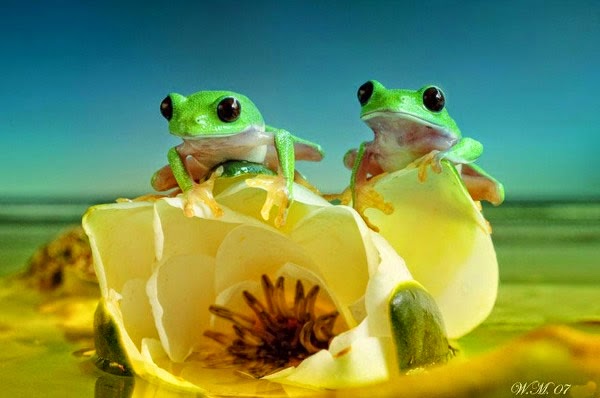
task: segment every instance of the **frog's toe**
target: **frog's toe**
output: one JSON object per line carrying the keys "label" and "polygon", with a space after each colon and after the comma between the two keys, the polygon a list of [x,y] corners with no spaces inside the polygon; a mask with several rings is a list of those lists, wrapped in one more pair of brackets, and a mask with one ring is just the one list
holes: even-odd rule
{"label": "frog's toe", "polygon": [[264,204],[261,210],[261,215],[264,220],[269,220],[272,208],[275,206],[279,209],[273,223],[279,228],[285,224],[289,202],[289,195],[285,178],[279,175],[274,176],[264,175],[259,175],[257,176],[246,180],[246,184],[251,187],[262,189],[268,193]]}
{"label": "frog's toe", "polygon": [[431,167],[434,172],[438,174],[442,173],[442,163],[443,155],[440,154],[442,153],[438,153],[433,156],[431,163]]}
{"label": "frog's toe", "polygon": [[365,212],[368,208],[374,208],[382,212],[387,215],[393,213],[394,209],[393,205],[390,203],[385,201],[380,193],[375,190],[374,186],[376,181],[384,175],[384,173],[372,179],[368,182],[357,188],[355,194],[355,198],[353,206],[371,229],[378,231],[378,228],[369,221],[368,217],[366,217]]}
{"label": "frog's toe", "polygon": [[184,194],[184,214],[188,217],[192,217],[195,215],[194,206],[197,203],[202,203],[207,206],[215,217],[221,217],[223,214],[223,210],[214,198],[213,191],[215,179],[221,174],[218,172],[213,173],[209,179],[199,184],[197,184],[191,189]]}
{"label": "frog's toe", "polygon": [[427,178],[427,170],[430,165],[432,170],[437,173],[441,173],[442,169],[441,166],[441,162],[440,151],[434,150],[429,153],[417,159],[408,165],[407,168],[418,168],[418,178],[420,182],[424,182]]}
{"label": "frog's toe", "polygon": [[215,217],[220,217],[223,215],[223,211],[214,198],[212,191],[212,186],[207,186],[203,184],[197,185],[185,194],[184,214],[188,217],[192,217],[195,215],[194,206],[197,203],[202,203],[207,206]]}

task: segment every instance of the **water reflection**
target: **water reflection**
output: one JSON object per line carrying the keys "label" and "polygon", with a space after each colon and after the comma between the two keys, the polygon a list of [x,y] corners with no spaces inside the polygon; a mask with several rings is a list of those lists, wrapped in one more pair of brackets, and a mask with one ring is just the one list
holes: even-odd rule
{"label": "water reflection", "polygon": [[95,385],[95,398],[129,398],[133,396],[135,384],[135,377],[119,376],[104,374],[97,378]]}

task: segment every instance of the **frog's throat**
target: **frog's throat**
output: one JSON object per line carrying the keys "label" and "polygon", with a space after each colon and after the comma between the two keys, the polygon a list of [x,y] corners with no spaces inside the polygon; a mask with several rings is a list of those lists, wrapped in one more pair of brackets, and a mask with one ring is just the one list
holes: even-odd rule
{"label": "frog's throat", "polygon": [[190,133],[188,132],[177,132],[169,131],[173,135],[179,137],[187,141],[193,141],[206,139],[211,138],[221,138],[230,137],[238,135],[247,133],[260,132],[265,132],[265,125],[252,125],[241,131],[231,132],[207,131]]}

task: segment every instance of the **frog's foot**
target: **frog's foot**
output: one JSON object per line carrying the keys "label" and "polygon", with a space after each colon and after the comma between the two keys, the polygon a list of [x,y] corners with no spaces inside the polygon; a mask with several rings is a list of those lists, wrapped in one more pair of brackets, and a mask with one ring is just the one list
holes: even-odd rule
{"label": "frog's foot", "polygon": [[467,189],[474,201],[479,201],[484,200],[496,206],[500,205],[504,200],[504,188],[502,184],[487,174],[479,167],[473,164],[468,164],[462,166],[461,176]]}
{"label": "frog's foot", "polygon": [[325,194],[321,195],[324,199],[331,203],[335,204],[348,205],[351,203],[352,199],[352,192],[350,188],[351,187],[347,187],[344,191],[340,193],[330,194]]}
{"label": "frog's foot", "polygon": [[362,217],[368,226],[375,231],[379,231],[379,229],[369,221],[368,217],[366,217],[365,212],[368,208],[375,208],[387,215],[393,213],[394,209],[392,204],[384,201],[383,196],[375,190],[375,183],[388,173],[384,173],[370,179],[366,183],[358,185],[355,188],[354,201],[353,206]]}
{"label": "frog's foot", "polygon": [[244,180],[248,186],[262,189],[267,192],[267,197],[261,211],[261,215],[264,220],[268,220],[273,206],[278,206],[278,212],[275,218],[274,223],[276,227],[282,227],[285,223],[289,202],[289,195],[285,178],[279,175],[274,176],[266,175],[258,175],[258,176]]}
{"label": "frog's foot", "polygon": [[431,165],[432,170],[437,173],[441,173],[442,169],[441,164],[441,158],[439,150],[432,150],[431,152],[414,161],[405,168],[418,168],[418,178],[420,182],[424,182],[427,177],[427,168]]}
{"label": "frog's foot", "polygon": [[216,201],[213,194],[213,190],[215,181],[222,173],[222,168],[218,168],[215,172],[213,172],[209,178],[201,183],[194,185],[191,189],[184,193],[184,214],[188,217],[194,217],[194,204],[199,202],[204,204],[208,207],[216,218],[223,216],[223,210]]}

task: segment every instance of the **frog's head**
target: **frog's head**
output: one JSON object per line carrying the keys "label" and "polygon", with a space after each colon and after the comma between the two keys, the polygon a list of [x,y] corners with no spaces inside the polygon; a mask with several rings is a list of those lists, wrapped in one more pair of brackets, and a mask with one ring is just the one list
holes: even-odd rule
{"label": "frog's head", "polygon": [[238,134],[253,128],[264,128],[264,121],[256,106],[246,96],[228,91],[201,91],[188,96],[184,96],[176,93],[169,94],[160,104],[161,114],[169,121],[169,129],[172,134],[187,139],[198,139],[209,137],[224,136]]}
{"label": "frog's head", "polygon": [[445,106],[445,97],[441,89],[432,85],[425,86],[417,91],[400,89],[388,89],[376,80],[370,80],[359,87],[357,94],[361,107],[360,118],[373,128],[373,124],[381,124],[384,119],[387,127],[393,127],[394,121],[403,121],[397,125],[404,128],[408,125],[434,130],[441,135],[460,137],[460,131],[454,120],[450,116]]}

